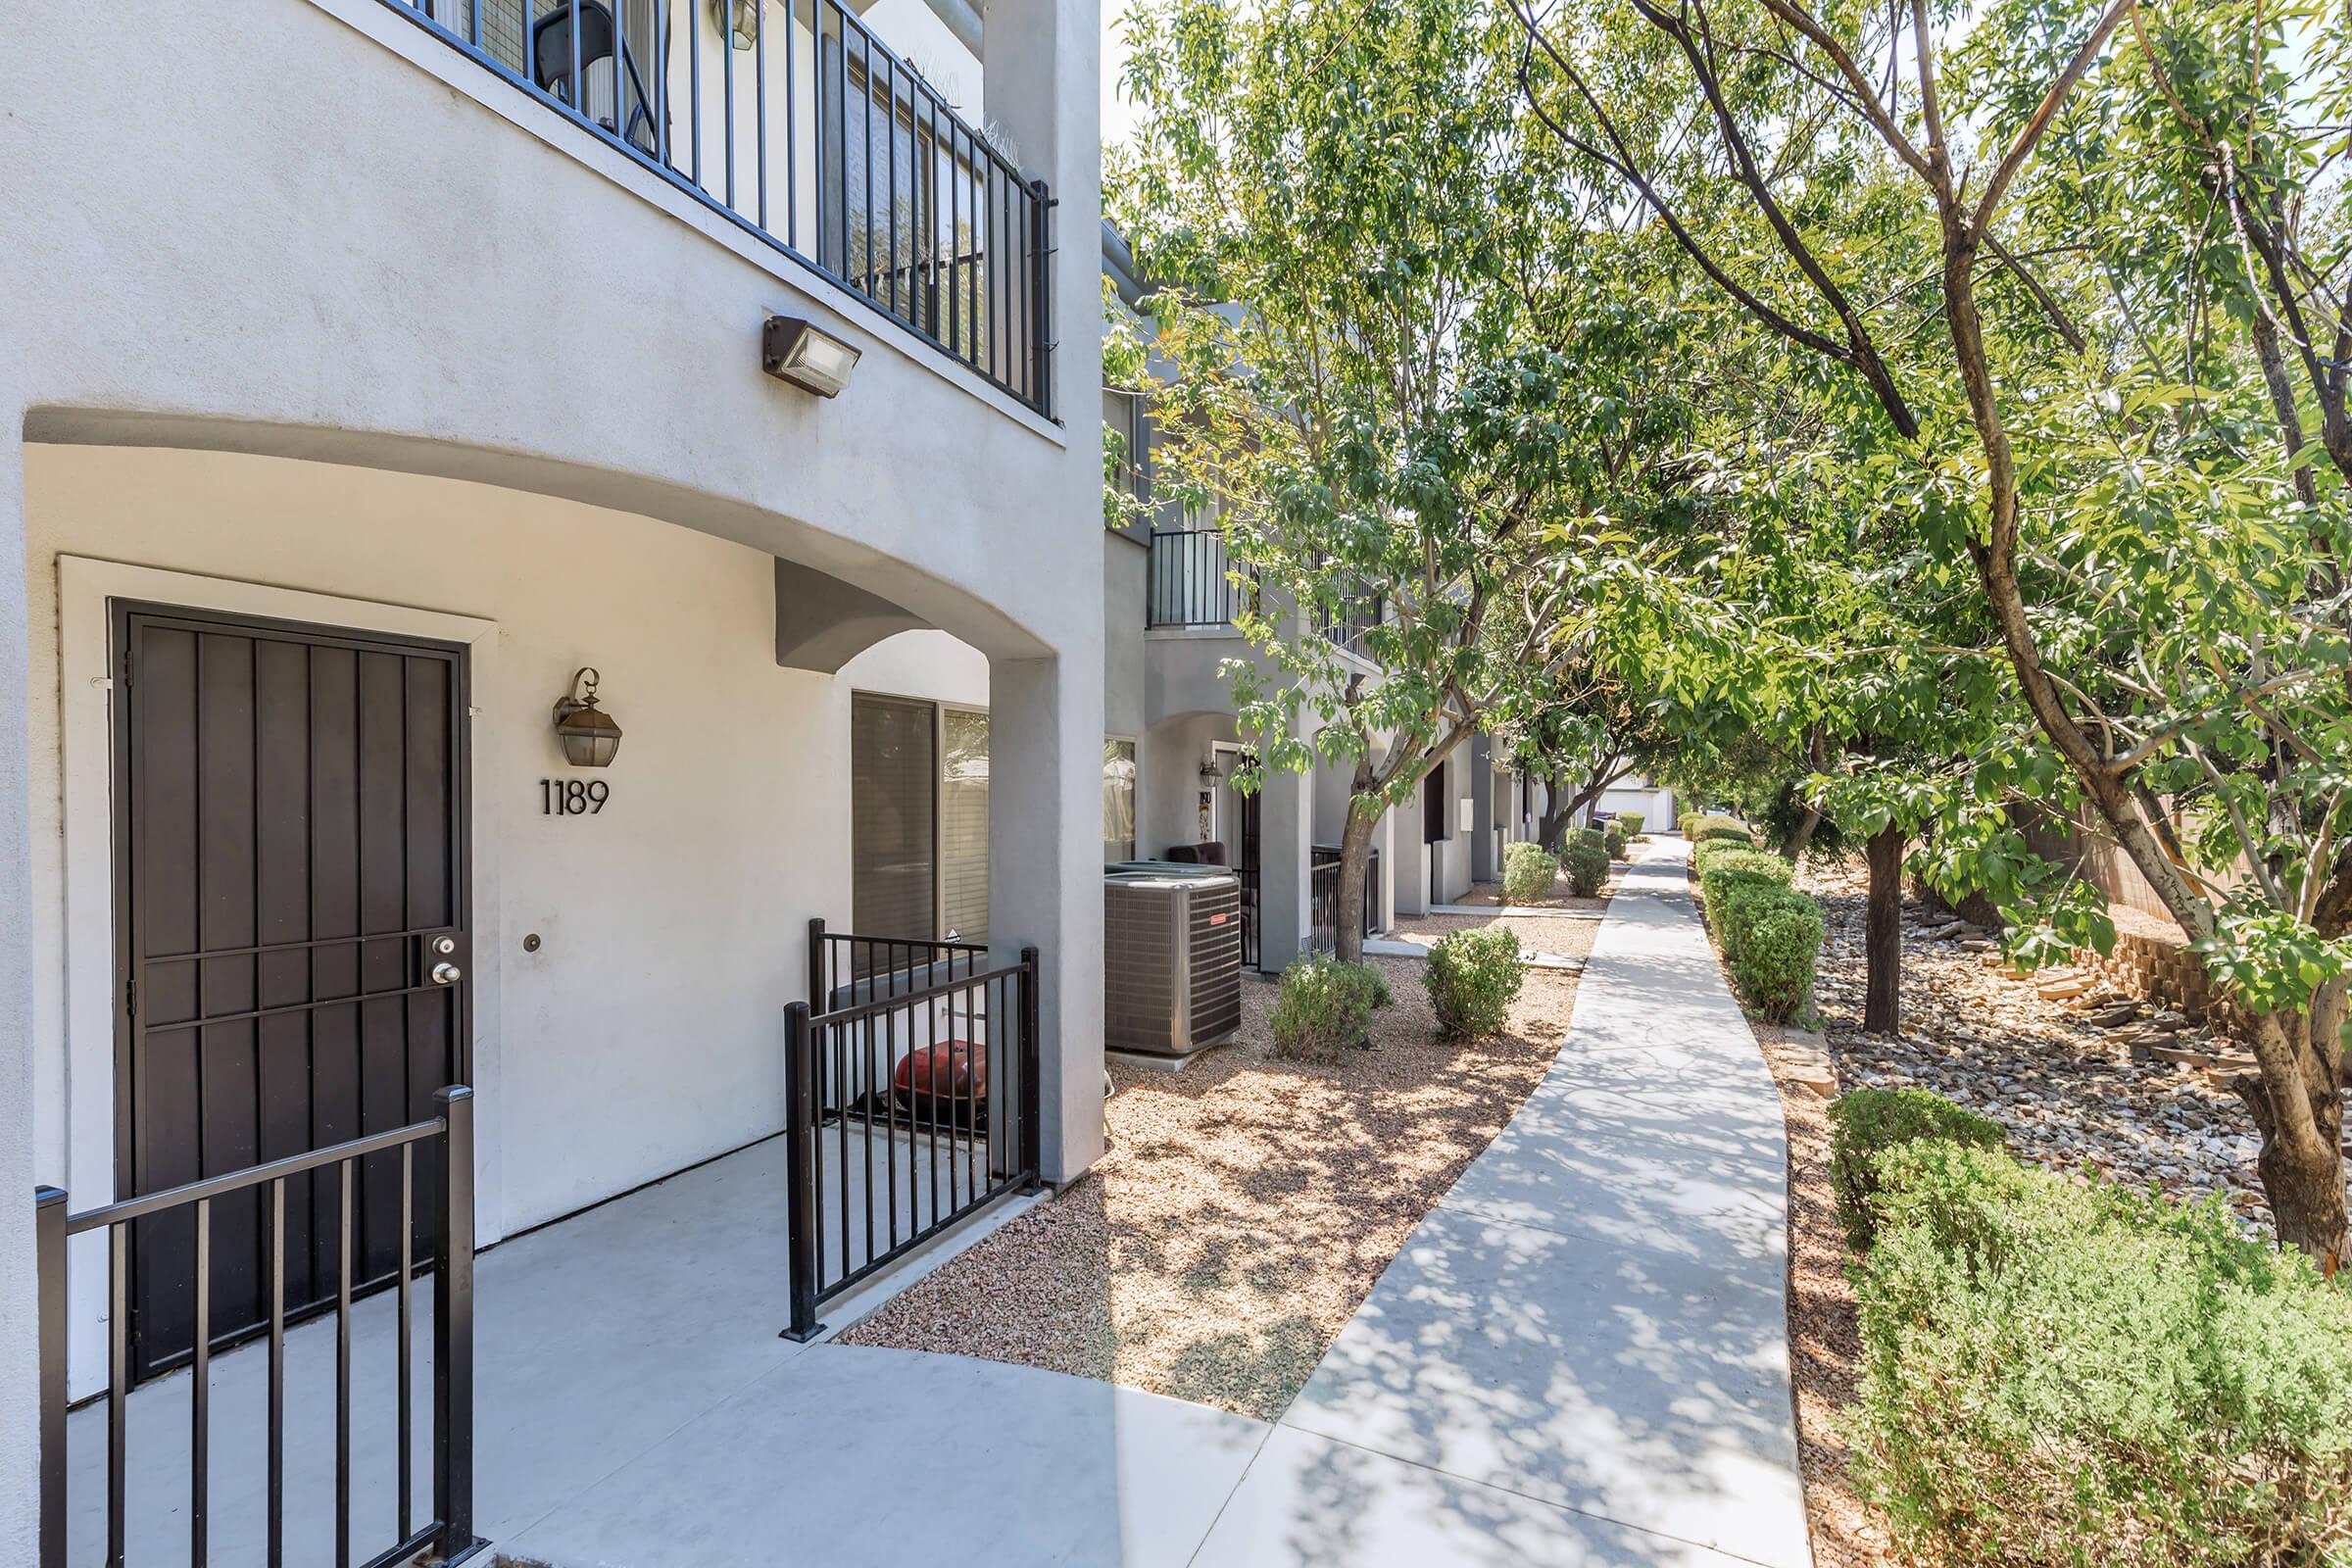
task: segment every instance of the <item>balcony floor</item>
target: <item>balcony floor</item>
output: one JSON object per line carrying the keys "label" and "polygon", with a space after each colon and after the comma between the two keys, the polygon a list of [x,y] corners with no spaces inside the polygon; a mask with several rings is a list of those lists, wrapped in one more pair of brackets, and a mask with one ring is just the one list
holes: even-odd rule
{"label": "balcony floor", "polygon": [[[476,1269],[476,1530],[504,1555],[562,1568],[752,1568],[765,1563],[1182,1563],[1264,1437],[1262,1425],[1217,1411],[1044,1372],[955,1357],[791,1342],[777,1336],[788,1317],[783,1144],[775,1139],[484,1252]],[[262,1562],[266,1360],[257,1345],[218,1355],[213,1367],[210,1561],[239,1567]],[[323,1319],[288,1333],[287,1563],[332,1564],[334,1332]],[[141,1388],[130,1400],[130,1563],[187,1563],[189,1377],[179,1373]],[[353,1351],[355,1561],[394,1540],[395,1313],[388,1297],[356,1307]],[[106,1417],[103,1403],[75,1411],[70,1425],[73,1564],[103,1562]],[[430,1282],[415,1293],[415,1487],[419,1515],[430,1513]],[[1017,1198],[955,1235],[967,1243]]]}

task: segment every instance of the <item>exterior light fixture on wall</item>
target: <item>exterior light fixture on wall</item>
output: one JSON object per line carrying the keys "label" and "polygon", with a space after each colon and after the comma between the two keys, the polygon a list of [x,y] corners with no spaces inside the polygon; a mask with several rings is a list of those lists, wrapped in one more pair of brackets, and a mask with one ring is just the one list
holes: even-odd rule
{"label": "exterior light fixture on wall", "polygon": [[1224,777],[1212,753],[1200,768],[1200,780],[1204,789],[1214,788]]}
{"label": "exterior light fixture on wall", "polygon": [[760,19],[760,8],[764,0],[711,0],[711,8],[715,24],[736,50],[749,51],[758,44]]}
{"label": "exterior light fixture on wall", "polygon": [[762,339],[762,368],[769,374],[821,397],[832,398],[845,388],[861,352],[799,318],[770,316],[765,322]]}
{"label": "exterior light fixture on wall", "polygon": [[614,720],[597,707],[600,675],[594,667],[584,666],[575,672],[571,694],[560,699],[554,708],[555,727],[569,764],[580,767],[603,767],[612,763],[623,732]]}

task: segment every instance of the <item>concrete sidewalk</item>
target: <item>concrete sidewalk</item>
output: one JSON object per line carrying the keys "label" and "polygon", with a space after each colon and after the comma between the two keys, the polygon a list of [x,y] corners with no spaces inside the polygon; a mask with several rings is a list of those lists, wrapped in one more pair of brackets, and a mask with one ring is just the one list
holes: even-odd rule
{"label": "concrete sidewalk", "polygon": [[1563,1568],[1750,1564],[1803,1568],[1811,1562],[1795,1446],[1786,1335],[1785,1130],[1775,1086],[1711,954],[1682,873],[1688,847],[1665,839],[1625,877],[1583,975],[1566,1047],[1526,1106],[1417,1229],[1256,1456],[1194,1560],[1197,1565],[1558,1565]]}

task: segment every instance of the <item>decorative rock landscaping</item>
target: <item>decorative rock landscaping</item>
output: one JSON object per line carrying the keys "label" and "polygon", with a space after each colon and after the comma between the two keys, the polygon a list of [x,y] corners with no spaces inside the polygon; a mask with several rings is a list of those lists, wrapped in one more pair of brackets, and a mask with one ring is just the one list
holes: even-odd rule
{"label": "decorative rock landscaping", "polygon": [[2259,1146],[2251,1122],[2226,1081],[2253,1064],[2230,1038],[2176,1011],[2127,995],[2104,974],[2083,970],[2043,971],[2028,977],[2003,969],[1992,938],[1972,925],[1906,900],[1904,910],[1903,1030],[1899,1039],[1862,1033],[1864,891],[1858,875],[1809,870],[1800,881],[1822,902],[1829,923],[1816,997],[1840,1087],[1914,1086],[1930,1089],[2004,1122],[2020,1156],[2086,1178],[2091,1173],[2189,1200],[2220,1190],[2240,1216],[2267,1229],[2271,1219],[2253,1165]]}

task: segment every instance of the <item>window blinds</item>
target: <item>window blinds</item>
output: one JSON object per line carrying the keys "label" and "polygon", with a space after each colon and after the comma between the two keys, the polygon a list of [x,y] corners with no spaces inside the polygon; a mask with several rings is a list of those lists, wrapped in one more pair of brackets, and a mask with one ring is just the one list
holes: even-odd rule
{"label": "window blinds", "polygon": [[945,764],[941,782],[941,821],[943,935],[952,931],[959,941],[985,943],[988,938],[989,895],[989,722],[987,713],[952,708],[944,711]]}
{"label": "window blinds", "polygon": [[853,929],[859,935],[929,941],[936,936],[934,842],[935,799],[939,777],[934,729],[934,710],[930,705],[858,695],[853,698]]}

